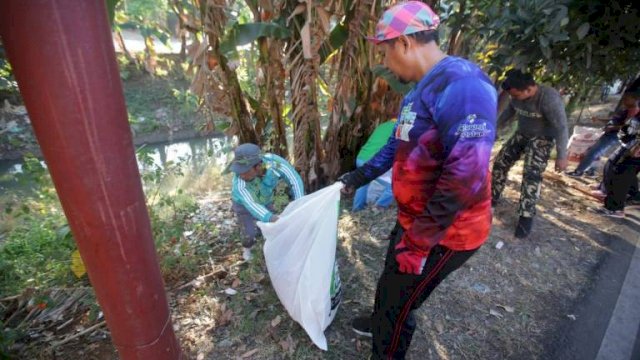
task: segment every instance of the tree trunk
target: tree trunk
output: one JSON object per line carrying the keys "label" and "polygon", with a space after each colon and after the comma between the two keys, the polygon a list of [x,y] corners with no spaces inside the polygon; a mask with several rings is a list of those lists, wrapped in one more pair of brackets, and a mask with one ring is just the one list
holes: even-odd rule
{"label": "tree trunk", "polygon": [[292,66],[290,78],[292,99],[292,120],[294,128],[294,165],[299,172],[307,188],[312,191],[319,186],[317,182],[319,174],[319,163],[322,157],[320,126],[320,115],[318,111],[316,84],[317,71],[313,60],[302,59]]}
{"label": "tree trunk", "polygon": [[[345,168],[350,169],[355,163],[355,152],[352,148],[353,133],[362,134],[361,124],[352,122],[351,118],[356,109],[351,109],[351,105],[357,103],[349,98],[353,90],[361,89],[365,91],[369,88],[370,80],[363,77],[363,68],[369,64],[369,58],[367,53],[359,50],[367,50],[361,48],[358,34],[367,30],[368,7],[374,6],[371,1],[359,1],[346,16],[349,33],[347,40],[340,50],[340,59],[337,73],[339,77],[331,100],[332,108],[328,127],[324,137],[324,146],[326,153],[324,166],[328,179],[335,179]],[[353,131],[345,131],[346,128]],[[356,84],[362,87],[354,86]]]}
{"label": "tree trunk", "polygon": [[[380,121],[389,119],[396,116],[395,110],[401,99],[400,95],[391,92],[384,81],[375,81],[370,70],[375,58],[371,46],[367,43],[362,41],[362,34],[372,32],[375,21],[369,21],[382,12],[384,4],[380,4],[371,0],[361,0],[352,6],[350,10],[346,15],[349,32],[348,38],[340,51],[340,61],[338,71],[339,77],[332,99],[332,111],[323,144],[326,156],[323,166],[325,170],[327,181],[331,181],[343,172],[353,169],[358,151],[369,135]],[[373,103],[377,103],[377,108],[373,108]]]}
{"label": "tree trunk", "polygon": [[[259,95],[257,100],[260,110],[255,109],[259,124],[263,124],[259,130],[257,125],[256,130],[269,145],[268,150],[285,158],[289,157],[286,135],[286,129],[282,115],[282,106],[285,100],[285,70],[283,64],[283,42],[274,38],[259,37],[257,41],[259,70],[256,79],[259,91]],[[271,21],[275,17],[279,17],[279,10],[275,9],[271,1],[262,1],[258,2],[246,1],[253,14],[255,22]],[[266,134],[262,134],[262,129],[271,124],[272,130]]]}
{"label": "tree trunk", "polygon": [[282,105],[284,102],[284,78],[285,70],[282,62],[281,47],[281,43],[278,39],[259,39],[260,63],[263,76],[263,95],[262,101],[266,106],[275,133],[273,135],[270,142],[272,151],[284,157],[288,157],[288,148],[286,136],[286,129],[282,115]]}
{"label": "tree trunk", "polygon": [[118,30],[115,35],[116,35],[116,41],[126,58],[130,63],[136,63],[135,59],[126,47],[124,39],[121,32]]}
{"label": "tree trunk", "polygon": [[463,31],[464,25],[466,18],[465,14],[466,8],[466,0],[459,1],[459,7],[458,16],[460,20],[455,27],[451,32],[451,36],[448,47],[447,52],[450,55],[460,55],[460,51],[463,40]]}
{"label": "tree trunk", "polygon": [[[305,9],[302,13],[307,16],[293,16],[291,26],[294,30],[287,47],[292,108],[291,115],[294,128],[294,165],[300,174],[305,185],[309,192],[321,187],[323,175],[320,166],[324,157],[321,138],[320,119],[317,97],[317,82],[319,67],[319,49],[324,39],[319,29],[318,22],[314,20],[314,9],[306,7],[313,5],[313,1],[308,0],[304,2]],[[287,8],[292,15],[300,3],[296,0],[289,0]]]}
{"label": "tree trunk", "polygon": [[145,69],[149,74],[154,75],[155,73],[155,69],[157,65],[157,55],[155,50],[155,46],[152,37],[148,36],[144,37],[145,51],[145,64],[144,62]]}
{"label": "tree trunk", "polygon": [[436,13],[438,12],[437,9],[439,2],[439,0],[424,0],[423,3],[425,3],[431,7]]}
{"label": "tree trunk", "polygon": [[226,3],[224,0],[210,0],[206,3],[204,20],[205,30],[211,50],[211,54],[214,58],[220,71],[224,87],[228,95],[231,116],[241,144],[249,142],[261,145],[254,129],[249,111],[246,106],[245,99],[240,86],[235,70],[230,67],[226,58],[220,52],[219,46],[220,42],[220,37],[223,33],[226,22],[226,17],[225,13]]}

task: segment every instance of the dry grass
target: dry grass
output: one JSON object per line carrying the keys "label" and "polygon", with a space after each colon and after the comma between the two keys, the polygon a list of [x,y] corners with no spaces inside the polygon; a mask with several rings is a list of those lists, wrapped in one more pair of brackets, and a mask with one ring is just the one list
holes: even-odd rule
{"label": "dry grass", "polygon": [[[418,312],[420,323],[409,355],[409,359],[468,359],[541,358],[560,325],[570,320],[572,307],[591,285],[591,276],[598,264],[615,223],[592,218],[584,212],[585,207],[596,204],[554,182],[546,180],[538,217],[531,237],[525,241],[512,238],[520,172],[514,168],[504,201],[496,211],[493,232],[484,247],[466,264],[442,284]],[[187,326],[180,325],[178,332],[187,353],[196,358],[213,359],[231,359],[241,357],[256,359],[314,359],[318,358],[347,359],[363,358],[371,350],[368,341],[354,337],[349,325],[352,316],[368,312],[372,304],[376,281],[383,264],[387,242],[386,237],[395,221],[394,209],[379,212],[369,209],[355,215],[343,210],[340,222],[338,258],[344,289],[343,303],[334,322],[327,331],[329,351],[325,353],[314,347],[301,328],[288,317],[269,284],[264,264],[260,257],[250,264],[239,263],[239,245],[228,242],[222,264],[230,269],[226,277],[196,289],[176,295],[174,313],[177,320],[188,322]],[[223,293],[228,286],[238,290],[238,295],[229,296]],[[501,241],[506,245],[499,250],[494,246]],[[223,207],[227,204],[221,200],[218,205]]]}
{"label": "dry grass", "polygon": [[[462,267],[441,284],[418,312],[418,328],[408,355],[408,359],[544,359],[559,330],[572,320],[572,309],[590,289],[594,275],[611,241],[623,241],[616,234],[617,220],[596,218],[585,209],[598,203],[554,179],[545,178],[532,235],[524,241],[512,236],[517,218],[516,212],[522,168],[517,166],[512,171],[501,203],[494,214],[493,230],[486,244]],[[364,359],[370,352],[369,340],[355,337],[350,328],[350,321],[353,316],[370,311],[377,278],[383,266],[388,234],[395,221],[395,208],[380,212],[368,209],[354,215],[343,209],[339,225],[338,259],[344,292],[343,302],[333,323],[326,332],[330,350],[323,352],[314,346],[299,325],[290,319],[271,287],[261,255],[248,264],[241,261],[238,235],[230,209],[228,189],[201,199],[201,211],[193,217],[194,229],[199,223],[215,224],[215,230],[197,231],[191,237],[180,240],[196,244],[204,242],[210,246],[207,265],[201,268],[201,274],[217,273],[178,290],[174,290],[194,279],[184,279],[168,286],[175,329],[186,355],[192,359]],[[116,358],[109,339],[84,339],[72,342],[56,351],[58,358],[67,358],[79,353],[100,354],[100,358]],[[229,287],[238,292],[233,296],[224,292]],[[349,208],[351,201],[343,201],[343,208]],[[499,250],[496,245],[500,242],[504,244]],[[548,172],[553,170],[550,161]]]}
{"label": "dry grass", "polygon": [[[544,358],[546,347],[550,345],[562,324],[572,321],[569,316],[574,305],[588,290],[594,273],[616,226],[615,221],[597,219],[585,212],[587,206],[596,205],[593,201],[559,183],[546,179],[533,232],[528,240],[514,239],[512,235],[517,218],[516,210],[521,170],[513,169],[503,201],[496,210],[493,230],[486,244],[461,268],[441,284],[418,312],[419,324],[408,359],[501,359]],[[228,193],[217,193],[201,200],[201,211],[193,217],[194,227],[199,223],[216,224],[216,230],[198,232],[182,241],[207,242],[211,249],[207,263],[201,270],[202,274],[217,273],[180,290],[174,290],[193,279],[184,279],[168,286],[175,328],[186,354],[192,359],[356,359],[365,358],[371,349],[368,340],[355,337],[350,328],[352,316],[369,311],[388,242],[386,238],[395,221],[395,209],[380,212],[370,209],[354,214],[342,210],[337,257],[344,288],[343,302],[334,322],[326,332],[330,350],[324,353],[313,345],[299,325],[289,318],[270,285],[264,262],[260,254],[250,263],[241,262],[238,235],[229,206]],[[81,339],[55,351],[59,355],[88,351],[86,339]],[[109,341],[96,339],[91,346],[102,354],[114,354]],[[224,292],[229,288],[236,290],[235,296]],[[499,241],[505,244],[500,250],[495,247]],[[347,209],[350,204],[347,200],[342,206]]]}

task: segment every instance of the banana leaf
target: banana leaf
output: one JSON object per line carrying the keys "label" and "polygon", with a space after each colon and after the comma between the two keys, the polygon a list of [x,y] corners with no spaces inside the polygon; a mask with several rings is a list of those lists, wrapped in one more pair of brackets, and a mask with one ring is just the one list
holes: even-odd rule
{"label": "banana leaf", "polygon": [[271,37],[279,39],[285,39],[291,36],[290,31],[286,28],[275,23],[259,22],[261,23],[254,23],[234,24],[220,44],[220,50],[226,55],[235,52],[236,47],[245,45],[250,43],[261,37]]}
{"label": "banana leaf", "polygon": [[371,70],[375,77],[382,77],[389,85],[393,90],[403,95],[407,94],[411,89],[414,85],[414,83],[403,83],[388,69],[382,65],[375,65]]}
{"label": "banana leaf", "polygon": [[348,29],[346,25],[341,23],[334,27],[330,34],[329,38],[323,43],[319,51],[320,55],[320,64],[324,63],[330,56],[332,54],[344,44],[348,38]]}

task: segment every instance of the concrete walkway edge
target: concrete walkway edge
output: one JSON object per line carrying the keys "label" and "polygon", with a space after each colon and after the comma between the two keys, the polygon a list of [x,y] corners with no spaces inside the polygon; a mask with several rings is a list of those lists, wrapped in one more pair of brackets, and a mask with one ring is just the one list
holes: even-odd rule
{"label": "concrete walkway edge", "polygon": [[637,338],[640,321],[640,252],[636,243],[636,245],[629,268],[627,273],[616,305],[600,347],[596,360],[608,360],[631,359],[634,346]]}

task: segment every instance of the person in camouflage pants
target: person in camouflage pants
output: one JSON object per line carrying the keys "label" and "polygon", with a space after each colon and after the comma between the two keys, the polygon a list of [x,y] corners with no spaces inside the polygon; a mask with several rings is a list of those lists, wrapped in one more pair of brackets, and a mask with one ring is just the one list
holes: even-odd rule
{"label": "person in camouflage pants", "polygon": [[493,165],[492,176],[492,206],[497,205],[505,185],[509,170],[524,152],[524,164],[518,213],[519,219],[516,227],[515,236],[521,238],[527,237],[531,230],[536,210],[536,203],[539,198],[543,171],[544,173],[555,141],[557,155],[555,167],[556,171],[563,171],[567,165],[567,151],[568,133],[566,116],[562,99],[558,91],[543,85],[537,85],[530,74],[525,74],[515,69],[507,72],[507,76],[501,87],[511,95],[511,102],[498,118],[498,125],[503,124],[511,118],[517,115],[518,125],[516,132],[504,145],[499,152]]}
{"label": "person in camouflage pants", "polygon": [[493,166],[492,179],[493,184],[492,189],[492,199],[498,199],[505,186],[509,170],[524,152],[524,158],[523,179],[521,185],[521,194],[519,204],[518,215],[531,218],[536,214],[536,203],[539,197],[542,178],[542,174],[545,170],[554,144],[553,138],[543,136],[530,138],[518,133],[516,133],[507,141],[498,154]]}

